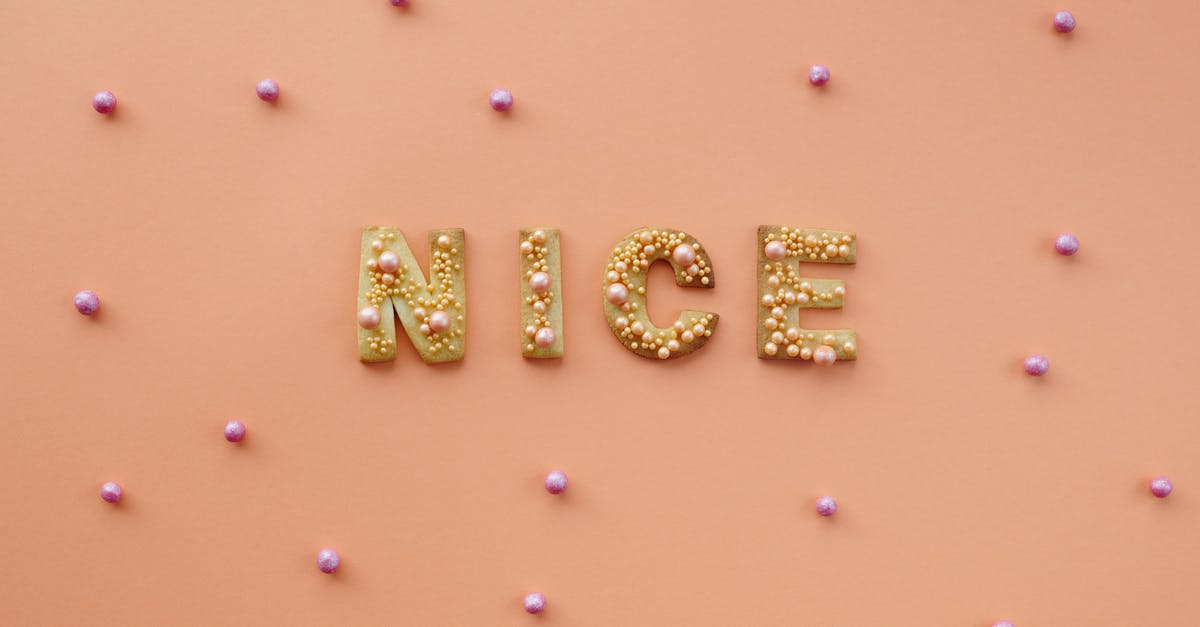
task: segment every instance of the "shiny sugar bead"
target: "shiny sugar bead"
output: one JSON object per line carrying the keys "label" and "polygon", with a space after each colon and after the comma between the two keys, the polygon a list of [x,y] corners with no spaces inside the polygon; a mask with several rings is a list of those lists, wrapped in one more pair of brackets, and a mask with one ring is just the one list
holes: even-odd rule
{"label": "shiny sugar bead", "polygon": [[992,627],[1015,627],[1013,623],[1009,621],[1001,621],[994,623]]}
{"label": "shiny sugar bead", "polygon": [[403,8],[410,6],[410,0],[389,0],[390,4],[394,6]]}
{"label": "shiny sugar bead", "polygon": [[378,266],[381,271],[387,273],[393,273],[399,269],[400,263],[399,257],[395,252],[389,251],[385,251],[380,254],[378,260]]}
{"label": "shiny sugar bead", "polygon": [[785,243],[781,241],[771,241],[766,244],[764,248],[764,253],[767,258],[773,261],[778,261],[782,260],[786,257],[787,247]]}
{"label": "shiny sugar bead", "polygon": [[544,485],[547,491],[551,494],[560,494],[566,490],[568,483],[568,479],[565,473],[560,470],[553,470],[545,477]]}
{"label": "shiny sugar bead", "polygon": [[549,327],[542,327],[535,332],[534,337],[534,343],[541,348],[549,348],[555,343],[556,337],[555,331]]}
{"label": "shiny sugar bead", "polygon": [[358,322],[361,327],[368,330],[372,330],[378,327],[381,321],[381,314],[379,308],[375,306],[368,306],[360,310],[358,314]]}
{"label": "shiny sugar bead", "polygon": [[1072,234],[1068,233],[1064,233],[1057,236],[1055,243],[1055,248],[1058,253],[1065,256],[1070,256],[1075,254],[1079,248],[1079,240]]}
{"label": "shiny sugar bead", "polygon": [[504,112],[509,110],[513,105],[513,95],[508,89],[496,89],[491,92],[489,99],[489,103],[492,109],[499,112]]}
{"label": "shiny sugar bead", "polygon": [[100,304],[99,297],[93,292],[86,289],[75,294],[74,299],[74,303],[75,307],[80,314],[87,316],[94,315],[98,311]]}
{"label": "shiny sugar bead", "polygon": [[445,311],[436,311],[430,315],[429,324],[430,329],[436,333],[441,333],[447,331],[452,323],[449,316]]}
{"label": "shiny sugar bead", "polygon": [[628,288],[622,283],[613,283],[606,289],[606,297],[609,303],[619,306],[625,303],[628,298]]}
{"label": "shiny sugar bead", "polygon": [[1047,373],[1049,366],[1048,360],[1044,355],[1036,354],[1026,358],[1024,362],[1024,371],[1031,376],[1042,376]]}
{"label": "shiny sugar bead", "polygon": [[816,348],[812,356],[813,361],[818,365],[825,366],[831,365],[835,363],[837,359],[837,355],[835,349],[832,347],[827,345],[823,345]]}
{"label": "shiny sugar bead", "polygon": [[121,486],[114,482],[107,482],[102,485],[100,492],[101,499],[109,503],[117,504],[121,499],[123,494],[123,490]]}
{"label": "shiny sugar bead", "polygon": [[115,96],[111,91],[103,90],[94,95],[92,103],[95,111],[105,115],[113,113],[117,104],[117,100]]}
{"label": "shiny sugar bead", "polygon": [[540,614],[546,609],[546,598],[542,593],[537,592],[526,595],[523,602],[525,611],[531,614]]}
{"label": "shiny sugar bead", "polygon": [[256,93],[261,100],[269,102],[273,102],[278,99],[280,91],[278,83],[271,79],[263,79],[256,84]]}
{"label": "shiny sugar bead", "polygon": [[540,271],[532,274],[529,281],[530,290],[538,294],[544,294],[549,290],[551,282],[549,274]]}
{"label": "shiny sugar bead", "polygon": [[1058,12],[1054,15],[1053,22],[1054,30],[1060,33],[1070,33],[1076,28],[1076,19],[1070,11],[1063,10]]}
{"label": "shiny sugar bead", "polygon": [[678,264],[682,266],[691,266],[696,261],[696,254],[694,249],[691,245],[685,244],[680,244],[672,251],[672,259]]}
{"label": "shiny sugar bead", "polygon": [[235,442],[240,442],[245,438],[246,432],[246,428],[244,424],[237,420],[231,420],[224,426],[224,436],[227,441],[237,443]]}
{"label": "shiny sugar bead", "polygon": [[1153,495],[1158,498],[1165,498],[1173,491],[1173,485],[1169,478],[1163,476],[1154,478],[1150,484],[1150,490]]}
{"label": "shiny sugar bead", "polygon": [[830,71],[826,66],[820,65],[813,65],[809,71],[808,78],[810,83],[815,86],[824,86],[830,79]]}
{"label": "shiny sugar bead", "polygon": [[828,517],[834,515],[836,512],[838,507],[835,499],[831,496],[821,496],[816,501],[815,506],[818,514],[824,517]]}
{"label": "shiny sugar bead", "polygon": [[327,548],[319,551],[317,558],[317,564],[320,571],[327,574],[331,574],[337,571],[340,565],[340,556],[337,551]]}

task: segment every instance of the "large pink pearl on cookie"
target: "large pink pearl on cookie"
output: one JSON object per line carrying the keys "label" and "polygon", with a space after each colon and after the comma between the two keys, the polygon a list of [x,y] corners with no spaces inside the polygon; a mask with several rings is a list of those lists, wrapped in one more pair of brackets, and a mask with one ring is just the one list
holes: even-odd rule
{"label": "large pink pearl on cookie", "polygon": [[337,571],[340,565],[340,556],[336,550],[326,548],[318,552],[317,559],[317,564],[320,571],[327,574],[331,574]]}
{"label": "large pink pearl on cookie", "polygon": [[1170,479],[1164,476],[1160,476],[1153,479],[1150,484],[1150,490],[1153,495],[1158,498],[1165,498],[1173,491],[1173,485]]}
{"label": "large pink pearl on cookie", "polygon": [[504,112],[509,110],[513,104],[513,95],[508,89],[496,89],[491,92],[489,99],[489,103],[492,109],[499,112]]}
{"label": "large pink pearl on cookie", "polygon": [[546,477],[544,483],[546,490],[551,494],[557,495],[566,490],[568,483],[567,475],[562,470],[552,470]]}
{"label": "large pink pearl on cookie", "polygon": [[429,317],[429,326],[432,331],[436,333],[442,333],[449,329],[451,322],[449,315],[443,311],[436,311]]}
{"label": "large pink pearl on cookie", "polygon": [[525,611],[531,614],[540,614],[546,609],[546,597],[541,593],[535,592],[527,595],[524,599],[523,604]]}
{"label": "large pink pearl on cookie", "polygon": [[1064,233],[1057,236],[1055,243],[1055,248],[1058,253],[1065,256],[1070,256],[1075,254],[1079,248],[1079,240],[1072,234],[1068,233]]}
{"label": "large pink pearl on cookie", "polygon": [[820,65],[814,65],[810,68],[808,77],[811,85],[818,86],[824,86],[830,79],[830,71],[826,66]]}
{"label": "large pink pearl on cookie", "polygon": [[766,257],[771,260],[776,261],[782,260],[786,257],[787,247],[785,243],[781,241],[772,241],[765,244],[764,251]]}
{"label": "large pink pearl on cookie", "polygon": [[115,109],[117,104],[117,100],[115,96],[111,91],[104,90],[95,94],[92,101],[93,107],[97,112],[107,115],[112,113]]}
{"label": "large pink pearl on cookie", "polygon": [[358,312],[358,322],[361,327],[368,330],[372,330],[378,327],[381,321],[381,316],[379,308],[375,306],[369,306],[362,309]]}
{"label": "large pink pearl on cookie", "polygon": [[817,513],[822,516],[827,517],[834,515],[836,512],[838,507],[835,499],[831,496],[822,496],[816,499],[815,505]]}
{"label": "large pink pearl on cookie", "polygon": [[547,273],[538,271],[532,274],[529,281],[530,289],[535,293],[541,294],[547,292],[550,287],[550,277]]}
{"label": "large pink pearl on cookie", "polygon": [[606,289],[606,297],[609,303],[616,305],[622,305],[628,300],[628,288],[622,283],[613,283]]}
{"label": "large pink pearl on cookie", "polygon": [[400,262],[398,255],[394,252],[390,251],[386,251],[379,254],[378,266],[381,271],[387,273],[393,273],[399,268]]}
{"label": "large pink pearl on cookie", "polygon": [[1055,13],[1053,20],[1053,26],[1055,30],[1060,33],[1070,33],[1076,28],[1076,19],[1070,11],[1063,10]]}
{"label": "large pink pearl on cookie", "polygon": [[814,363],[823,366],[833,365],[836,362],[837,358],[836,350],[832,347],[827,345],[822,345],[815,349],[812,356]]}
{"label": "large pink pearl on cookie", "polygon": [[534,339],[534,343],[541,348],[548,348],[552,346],[556,339],[556,335],[553,329],[549,327],[542,327],[535,332]]}
{"label": "large pink pearl on cookie", "polygon": [[109,503],[118,503],[121,499],[123,494],[123,490],[121,486],[115,482],[107,482],[102,485],[100,492],[101,499]]}
{"label": "large pink pearl on cookie", "polygon": [[271,79],[263,79],[256,84],[256,93],[261,100],[269,102],[273,102],[278,99],[280,91],[278,83]]}
{"label": "large pink pearl on cookie", "polygon": [[673,260],[678,264],[684,266],[690,266],[696,261],[696,254],[694,248],[688,244],[680,244],[673,250],[672,255]]}
{"label": "large pink pearl on cookie", "polygon": [[1045,356],[1038,354],[1029,356],[1025,360],[1023,365],[1025,373],[1031,376],[1042,376],[1047,373],[1049,366],[1048,360]]}
{"label": "large pink pearl on cookie", "polygon": [[237,420],[231,420],[224,426],[224,436],[227,441],[235,443],[240,442],[245,438],[246,432],[246,428],[244,424]]}
{"label": "large pink pearl on cookie", "polygon": [[87,316],[93,315],[98,311],[100,304],[98,296],[93,292],[86,289],[75,294],[74,299],[74,303],[75,307],[80,314]]}

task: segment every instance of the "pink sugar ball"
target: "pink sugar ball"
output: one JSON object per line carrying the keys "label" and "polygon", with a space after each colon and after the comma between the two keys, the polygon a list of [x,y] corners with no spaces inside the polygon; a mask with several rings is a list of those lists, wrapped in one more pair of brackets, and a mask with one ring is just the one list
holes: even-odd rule
{"label": "pink sugar ball", "polygon": [[811,85],[818,86],[822,86],[828,83],[831,77],[828,67],[821,65],[812,65],[809,71],[808,78]]}
{"label": "pink sugar ball", "polygon": [[123,490],[121,486],[115,482],[107,482],[102,485],[100,492],[101,499],[109,503],[115,504],[120,502],[123,494]]}
{"label": "pink sugar ball", "polygon": [[1015,627],[1013,623],[1009,621],[1000,621],[993,624],[993,627]]}
{"label": "pink sugar ball", "polygon": [[527,594],[523,603],[525,611],[531,614],[540,614],[546,609],[546,600],[545,595],[539,592]]}
{"label": "pink sugar ball", "polygon": [[337,571],[340,565],[340,556],[337,551],[329,548],[320,550],[317,557],[317,564],[320,571],[327,574],[331,574]]}
{"label": "pink sugar ball", "polygon": [[822,516],[827,517],[834,515],[838,508],[836,500],[831,496],[821,496],[816,501],[816,512]]}
{"label": "pink sugar ball", "polygon": [[1170,479],[1164,476],[1153,478],[1150,484],[1151,493],[1158,498],[1165,498],[1173,491],[1173,485]]}
{"label": "pink sugar ball", "polygon": [[90,316],[96,314],[100,305],[99,297],[93,292],[88,289],[75,293],[74,302],[75,307],[79,313],[86,316]]}
{"label": "pink sugar ball", "polygon": [[410,4],[410,0],[389,0],[391,5],[398,7],[408,7]]}
{"label": "pink sugar ball", "polygon": [[278,99],[280,91],[278,83],[272,79],[263,79],[256,84],[256,93],[261,100],[269,102],[274,102]]}
{"label": "pink sugar ball", "polygon": [[92,101],[93,107],[97,112],[107,115],[112,113],[115,109],[117,104],[117,100],[115,96],[111,91],[103,90],[95,94]]}
{"label": "pink sugar ball", "polygon": [[1076,28],[1076,19],[1070,11],[1063,10],[1055,13],[1053,20],[1053,26],[1056,31],[1060,33],[1070,33]]}
{"label": "pink sugar ball", "polygon": [[513,106],[513,95],[508,89],[496,89],[491,92],[489,99],[490,106],[496,111],[501,112],[507,111]]}
{"label": "pink sugar ball", "polygon": [[546,490],[551,494],[555,495],[560,494],[566,490],[568,483],[568,479],[565,473],[560,470],[552,470],[546,477],[544,483]]}
{"label": "pink sugar ball", "polygon": [[1070,256],[1075,254],[1078,250],[1080,245],[1077,237],[1069,233],[1064,233],[1057,236],[1055,243],[1055,248],[1058,253],[1065,256]]}
{"label": "pink sugar ball", "polygon": [[224,426],[224,435],[226,440],[230,442],[240,442],[245,438],[246,432],[246,428],[244,424],[237,420],[231,420]]}
{"label": "pink sugar ball", "polygon": [[1042,376],[1047,373],[1049,366],[1048,360],[1044,355],[1036,354],[1026,358],[1024,362],[1024,371],[1031,376]]}

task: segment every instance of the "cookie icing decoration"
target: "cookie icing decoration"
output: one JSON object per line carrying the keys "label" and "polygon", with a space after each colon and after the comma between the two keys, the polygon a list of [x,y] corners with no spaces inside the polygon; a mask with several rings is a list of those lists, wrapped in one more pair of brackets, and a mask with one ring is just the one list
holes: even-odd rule
{"label": "cookie icing decoration", "polygon": [[687,288],[713,288],[714,284],[712,263],[699,241],[683,232],[672,229],[646,227],[635,231],[616,244],[605,268],[602,293],[605,316],[614,335],[630,351],[645,358],[667,360],[684,356],[703,347],[715,330],[719,317],[716,313],[684,309],[670,328],[659,328],[650,320],[646,306],[646,280],[648,267],[657,260],[664,260],[672,266],[677,285]]}
{"label": "cookie icing decoration", "polygon": [[563,354],[563,311],[561,277],[561,259],[558,228],[526,228],[519,232],[520,334],[521,354],[527,358],[561,358]]}
{"label": "cookie icing decoration", "polygon": [[381,362],[395,360],[397,348],[395,322],[399,319],[411,342],[426,363],[457,362],[464,357],[466,324],[465,263],[465,231],[460,228],[434,230],[429,233],[430,278],[427,282],[401,231],[392,227],[369,226],[363,230],[358,295],[357,330],[360,359],[364,362]]}
{"label": "cookie icing decoration", "polygon": [[854,264],[856,260],[856,236],[851,232],[815,229],[798,229],[775,225],[765,225],[758,228],[758,286],[759,302],[757,326],[758,358],[770,360],[810,360],[819,365],[828,366],[840,361],[852,361],[857,359],[857,334],[851,329],[830,330],[804,329],[799,325],[799,310],[804,309],[841,309],[846,291],[844,281],[801,277],[800,263]]}

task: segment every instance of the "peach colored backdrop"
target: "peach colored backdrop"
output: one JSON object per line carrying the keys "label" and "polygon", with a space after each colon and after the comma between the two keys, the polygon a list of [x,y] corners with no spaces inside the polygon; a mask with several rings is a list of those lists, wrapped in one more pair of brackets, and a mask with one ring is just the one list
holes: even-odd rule
{"label": "peach colored backdrop", "polygon": [[[1078,0],[1075,35],[1054,35],[1047,2],[722,1],[418,0],[405,12],[384,1],[8,2],[0,4],[0,187],[2,486],[0,603],[6,624],[395,624],[441,626],[980,626],[1194,626],[1200,619],[1200,437],[1197,354],[1200,55],[1197,3]],[[355,357],[354,304],[360,227],[397,224],[417,243],[431,227],[467,228],[470,302],[468,359],[456,366],[427,368],[406,345],[395,364],[366,368]],[[860,233],[859,265],[812,272],[849,280],[846,309],[809,314],[809,322],[858,330],[862,360],[825,370],[755,359],[754,231],[760,222],[849,229]],[[722,314],[714,341],[689,359],[663,365],[626,354],[604,326],[598,292],[606,250],[626,232],[647,223],[686,229],[711,249],[719,287],[709,292],[677,290],[657,268],[651,287],[656,320],[685,305]],[[525,363],[514,345],[516,230],[539,223],[563,228],[568,356],[559,363]],[[71,294],[86,287],[102,295],[102,316],[86,320],[72,309]],[[1074,259],[1055,256],[1050,241],[1059,229],[1077,232],[1083,248]],[[1021,374],[1019,361],[1032,350],[1048,354],[1052,370],[1040,381]],[[314,568],[321,546],[339,548],[344,569],[331,579]],[[491,87],[512,88],[517,106],[505,117],[485,105]],[[545,494],[540,477],[559,466],[571,477],[563,499]],[[254,82],[270,75],[283,86],[277,107],[256,100]],[[98,89],[118,94],[118,115],[106,119],[89,108]],[[122,481],[128,499],[116,509],[98,500],[100,482]],[[244,447],[226,444],[220,427],[235,416],[250,427]],[[548,594],[547,614],[525,616],[519,599],[533,589]],[[1151,499],[1145,484],[1159,472],[1176,480],[1169,500]],[[833,81],[822,91],[804,81],[808,64],[829,64]],[[811,500],[827,492],[841,501],[836,519],[817,518]]]}

